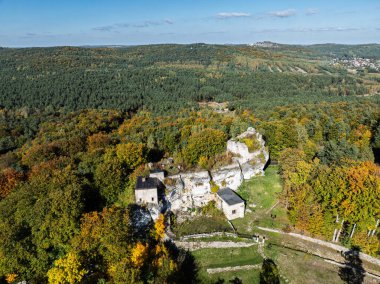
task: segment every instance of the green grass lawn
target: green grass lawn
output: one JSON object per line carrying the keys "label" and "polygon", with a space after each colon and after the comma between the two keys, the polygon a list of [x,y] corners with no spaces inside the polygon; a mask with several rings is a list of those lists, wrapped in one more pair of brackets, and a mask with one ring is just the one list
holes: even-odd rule
{"label": "green grass lawn", "polygon": [[281,279],[283,282],[286,278],[291,283],[343,283],[338,274],[339,267],[328,263],[319,258],[306,253],[300,252],[277,246],[271,246],[270,248],[266,247],[265,252],[266,256],[272,259],[276,264],[279,270],[280,275],[282,275]]}
{"label": "green grass lawn", "polygon": [[223,283],[225,284],[232,283],[230,281],[236,278],[236,277],[241,280],[243,284],[254,284],[259,283],[259,281],[260,269],[252,269],[250,270],[245,270],[235,271],[225,272],[213,274],[210,275],[205,272],[201,271],[200,276],[200,283],[207,284]]}
{"label": "green grass lawn", "polygon": [[208,274],[206,270],[208,268],[249,265],[261,264],[263,260],[257,251],[257,245],[246,248],[232,248],[210,249],[203,249],[192,252],[200,269],[199,275],[201,283],[215,283],[221,279],[225,281],[224,283],[229,283],[229,281],[237,277],[245,283],[258,283],[260,269],[242,270],[230,272],[225,272],[212,274]]}
{"label": "green grass lawn", "polygon": [[173,227],[173,231],[178,237],[186,235],[196,234],[201,233],[224,232],[233,232],[231,227],[226,220],[223,215],[218,216],[203,216],[195,217],[190,221],[186,221]]}
{"label": "green grass lawn", "polygon": [[[269,166],[265,172],[265,176],[255,177],[248,181],[244,182],[238,190],[238,192],[246,201],[246,212],[245,217],[241,219],[237,219],[232,222],[239,233],[253,233],[253,226],[258,226],[278,228],[280,229],[284,227],[289,223],[287,217],[286,210],[279,202],[271,211],[270,208],[277,203],[278,197],[282,190],[282,186],[280,177],[278,173],[278,166]],[[271,214],[276,215],[276,218],[271,218]]]}
{"label": "green grass lawn", "polygon": [[212,248],[208,249],[202,249],[194,251],[193,254],[196,258],[200,266],[205,269],[210,268],[233,266],[251,265],[256,264],[261,264],[263,259],[262,258],[257,251],[257,245],[253,245],[255,246],[240,248],[224,248],[216,249]]}
{"label": "green grass lawn", "polygon": [[[302,252],[274,245],[268,246],[267,244],[264,250],[266,256],[274,261],[279,271],[281,283],[297,283],[301,284],[306,283],[343,283],[339,276],[339,267],[328,263],[318,257]],[[255,269],[216,273],[214,274],[208,274],[206,269],[211,268],[233,266],[239,266],[251,264],[262,264],[263,258],[257,253],[257,246],[246,248],[220,249],[203,249],[192,252],[199,267],[199,283],[228,283],[236,277],[240,279],[243,283],[259,283],[259,276],[261,268]],[[366,281],[363,283],[375,283]]]}

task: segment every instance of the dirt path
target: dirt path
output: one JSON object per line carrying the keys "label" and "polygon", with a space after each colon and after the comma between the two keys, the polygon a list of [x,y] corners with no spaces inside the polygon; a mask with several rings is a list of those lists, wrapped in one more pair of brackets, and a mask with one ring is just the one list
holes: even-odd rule
{"label": "dirt path", "polygon": [[264,243],[259,243],[258,248],[258,252],[261,256],[263,259],[267,259],[266,258],[264,251]]}
{"label": "dirt path", "polygon": [[233,248],[250,247],[256,245],[258,244],[256,243],[240,242],[224,241],[226,242],[219,241],[207,242],[193,242],[175,241],[175,244],[179,247],[192,251],[205,248]]}
{"label": "dirt path", "polygon": [[[300,239],[318,244],[338,251],[342,251],[344,252],[349,250],[348,248],[335,244],[325,241],[298,234],[294,233],[286,233],[282,231],[274,229],[261,227],[256,227],[259,229],[265,231],[282,234],[294,237]],[[380,259],[375,258],[363,253],[360,253],[360,258],[369,262],[373,264],[378,265],[380,266]]]}
{"label": "dirt path", "polygon": [[266,214],[268,214],[278,205],[280,201],[278,200],[273,206],[266,211]]}

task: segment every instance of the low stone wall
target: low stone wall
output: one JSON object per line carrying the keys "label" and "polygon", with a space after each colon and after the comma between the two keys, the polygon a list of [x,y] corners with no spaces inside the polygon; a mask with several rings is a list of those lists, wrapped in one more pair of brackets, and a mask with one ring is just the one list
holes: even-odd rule
{"label": "low stone wall", "polygon": [[180,241],[182,241],[190,239],[198,239],[202,238],[215,237],[217,236],[222,237],[220,236],[232,237],[237,238],[237,235],[235,233],[221,232],[215,232],[213,233],[209,233],[197,234],[187,235],[180,238]]}
{"label": "low stone wall", "polygon": [[255,243],[240,242],[226,241],[219,241],[203,242],[195,241],[191,242],[187,241],[176,241],[175,243],[177,247],[188,250],[193,251],[206,248],[218,248],[216,249],[225,248],[238,248],[249,247],[254,246],[259,244]]}

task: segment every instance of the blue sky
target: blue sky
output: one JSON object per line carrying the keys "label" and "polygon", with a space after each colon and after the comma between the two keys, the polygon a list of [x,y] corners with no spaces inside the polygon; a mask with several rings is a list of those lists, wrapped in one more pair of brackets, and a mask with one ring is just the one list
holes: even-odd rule
{"label": "blue sky", "polygon": [[380,0],[333,0],[305,1],[277,0],[176,0],[53,0],[0,0],[0,46],[18,47],[33,46],[78,45],[127,45],[161,43],[191,43],[195,42],[218,43],[249,43],[266,40],[283,43],[293,43],[304,44],[332,42],[337,43],[380,43]]}

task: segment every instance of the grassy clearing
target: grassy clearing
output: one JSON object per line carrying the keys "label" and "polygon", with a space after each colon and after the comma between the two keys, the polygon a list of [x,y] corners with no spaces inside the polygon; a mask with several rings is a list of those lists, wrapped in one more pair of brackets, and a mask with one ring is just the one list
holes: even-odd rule
{"label": "grassy clearing", "polygon": [[253,269],[251,270],[245,270],[228,272],[218,273],[210,275],[205,271],[201,271],[200,274],[200,282],[208,284],[223,283],[227,284],[228,283],[234,283],[229,281],[236,279],[235,278],[241,279],[242,283],[252,284],[259,283],[259,279],[260,269]]}
{"label": "grassy clearing", "polygon": [[[339,267],[326,262],[320,258],[309,254],[273,245],[269,247],[267,245],[264,250],[266,256],[274,261],[279,271],[281,283],[343,283],[339,276]],[[217,283],[217,281],[224,280],[218,283],[228,283],[236,277],[240,279],[244,283],[259,283],[259,279],[260,269],[241,270],[237,271],[208,274],[206,270],[208,268],[235,266],[251,264],[262,264],[262,259],[257,250],[257,246],[248,248],[234,249],[204,249],[193,252],[200,269],[199,274],[201,283]],[[366,277],[364,283],[376,283]]]}
{"label": "grassy clearing", "polygon": [[204,216],[194,217],[194,219],[186,221],[173,227],[173,231],[178,237],[186,235],[197,234],[201,233],[224,232],[232,232],[232,229],[224,217],[225,216],[219,215],[221,216]]}
{"label": "grassy clearing", "polygon": [[200,266],[205,269],[210,268],[224,267],[231,266],[237,266],[258,264],[262,263],[262,258],[257,251],[257,245],[251,247],[237,248],[227,248],[213,249],[215,248],[197,250],[192,253],[196,258]]}
{"label": "grassy clearing", "polygon": [[193,253],[200,268],[200,277],[201,283],[215,283],[219,280],[225,280],[224,284],[237,277],[245,283],[258,283],[260,269],[243,270],[230,272],[225,272],[213,274],[208,274],[206,270],[208,268],[249,265],[261,264],[263,260],[257,251],[257,245],[252,247],[244,248],[234,248],[212,249],[203,249],[195,251]]}
{"label": "grassy clearing", "polygon": [[283,276],[281,280],[288,279],[290,283],[343,283],[338,274],[339,267],[328,263],[319,258],[306,253],[294,251],[289,249],[276,246],[271,246],[269,249],[267,246],[264,253],[276,263],[280,273]]}
{"label": "grassy clearing", "polygon": [[[339,267],[328,263],[319,258],[306,253],[298,252],[285,248],[274,246],[270,248],[265,248],[265,254],[275,262],[279,271],[281,283],[343,283],[338,275]],[[215,283],[219,280],[225,280],[219,283],[227,283],[236,277],[240,279],[244,283],[259,283],[259,279],[260,269],[241,270],[237,271],[208,274],[206,270],[208,268],[234,266],[252,264],[262,264],[262,257],[257,253],[257,246],[250,248],[234,249],[233,256],[230,256],[229,249],[205,249],[193,252],[200,267],[200,272],[199,274],[201,283]],[[372,283],[366,281],[364,283]]]}
{"label": "grassy clearing", "polygon": [[[265,176],[252,178],[251,180],[247,181],[239,188],[238,192],[246,201],[246,216],[242,219],[233,220],[233,224],[238,231],[242,233],[252,233],[253,229],[253,226],[260,226],[277,228],[281,229],[289,223],[287,218],[286,209],[279,203],[271,210],[270,210],[278,201],[278,197],[282,190],[281,180],[278,171],[278,166],[269,166],[265,172]],[[276,215],[276,218],[272,218],[271,215]]]}

